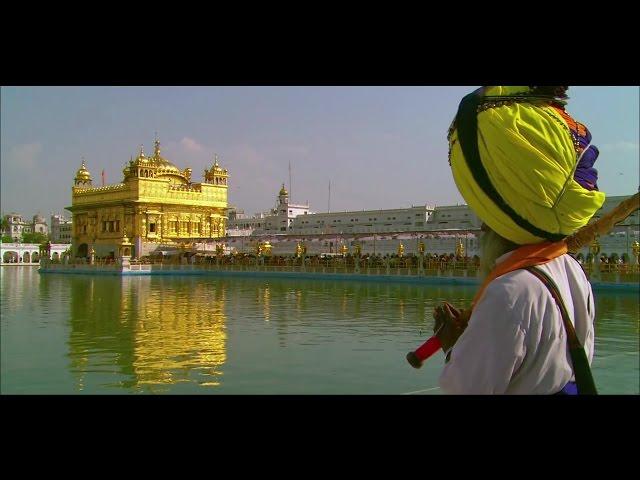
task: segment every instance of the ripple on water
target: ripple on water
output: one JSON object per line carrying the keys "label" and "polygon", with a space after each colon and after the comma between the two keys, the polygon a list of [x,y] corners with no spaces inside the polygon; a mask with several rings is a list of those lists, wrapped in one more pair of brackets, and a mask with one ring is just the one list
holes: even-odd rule
{"label": "ripple on water", "polygon": [[[434,393],[443,359],[437,358],[418,372],[406,365],[405,353],[431,335],[433,307],[445,299],[456,305],[468,305],[474,290],[468,287],[408,285],[304,280],[218,279],[207,277],[156,277],[118,278],[65,275],[41,275],[9,269],[1,276],[2,391],[28,393],[246,393]],[[597,297],[596,353],[594,359],[594,375],[602,393],[638,393],[638,298],[598,292]]]}

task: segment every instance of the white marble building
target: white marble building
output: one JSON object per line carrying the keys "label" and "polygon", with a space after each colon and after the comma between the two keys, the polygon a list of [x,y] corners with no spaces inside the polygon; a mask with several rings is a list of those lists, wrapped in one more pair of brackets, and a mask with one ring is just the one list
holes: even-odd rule
{"label": "white marble building", "polygon": [[4,217],[7,223],[6,231],[2,234],[11,236],[16,241],[20,241],[22,237],[23,233],[41,233],[45,235],[48,234],[48,227],[43,216],[39,214],[34,215],[31,222],[25,221],[22,216],[23,215],[14,212],[6,215]]}
{"label": "white marble building", "polygon": [[[297,243],[305,243],[308,254],[337,253],[344,244],[352,254],[356,244],[360,244],[362,254],[396,254],[401,244],[405,255],[418,253],[419,242],[425,243],[425,252],[433,254],[452,254],[462,245],[465,256],[479,255],[480,220],[467,205],[431,206],[425,205],[396,209],[317,213],[309,212],[309,205],[288,205],[288,195],[283,186],[278,197],[280,207],[264,215],[247,218],[242,215],[235,217],[230,216],[228,234],[223,241],[231,251],[253,253],[260,241],[270,240],[273,254],[294,254]],[[606,236],[600,238],[601,255],[625,257],[627,261],[633,260],[632,246],[635,241],[640,241],[639,213],[635,212]],[[628,196],[608,196],[602,208],[591,221],[596,220],[627,198]],[[589,248],[585,247],[580,252],[585,259],[589,253]]]}
{"label": "white marble building", "polygon": [[309,205],[289,203],[289,195],[283,184],[277,198],[276,206],[268,212],[257,214],[250,218],[247,218],[242,210],[231,208],[228,213],[227,232],[227,236],[233,237],[238,236],[261,235],[287,234],[292,232],[294,220],[299,216],[309,215]]}
{"label": "white marble building", "polygon": [[64,216],[57,214],[51,216],[51,241],[54,243],[71,243],[73,231],[72,230],[72,220],[67,220]]}

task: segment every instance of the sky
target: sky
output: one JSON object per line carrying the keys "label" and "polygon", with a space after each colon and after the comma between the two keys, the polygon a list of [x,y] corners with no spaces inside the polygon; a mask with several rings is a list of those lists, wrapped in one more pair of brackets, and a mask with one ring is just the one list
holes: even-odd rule
{"label": "sky", "polygon": [[[448,163],[446,134],[461,97],[478,87],[466,86],[230,87],[57,87],[1,87],[0,92],[0,198],[2,214],[17,212],[30,219],[34,214],[60,213],[70,219],[71,191],[74,176],[84,158],[96,186],[101,185],[101,173],[104,169],[106,185],[122,182],[122,170],[143,143],[145,153],[152,153],[156,131],[160,140],[162,155],[180,169],[193,168],[192,181],[199,182],[217,153],[222,167],[230,170],[228,202],[250,215],[273,208],[280,186],[285,183],[293,203],[309,203],[313,212],[327,212],[331,182],[330,211],[397,208],[415,205],[452,205],[464,203],[455,186]],[[639,86],[576,86],[569,89],[568,113],[588,127],[600,152],[597,163],[600,189],[609,195],[630,195],[639,188]]]}

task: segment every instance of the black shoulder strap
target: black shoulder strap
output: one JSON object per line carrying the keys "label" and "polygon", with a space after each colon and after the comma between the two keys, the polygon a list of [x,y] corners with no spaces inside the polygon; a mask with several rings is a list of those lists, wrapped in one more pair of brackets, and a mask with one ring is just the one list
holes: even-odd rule
{"label": "black shoulder strap", "polygon": [[588,360],[584,349],[580,343],[561,295],[557,286],[551,277],[542,270],[533,266],[524,268],[539,279],[549,290],[560,309],[565,329],[567,333],[567,339],[579,395],[597,395],[597,391]]}

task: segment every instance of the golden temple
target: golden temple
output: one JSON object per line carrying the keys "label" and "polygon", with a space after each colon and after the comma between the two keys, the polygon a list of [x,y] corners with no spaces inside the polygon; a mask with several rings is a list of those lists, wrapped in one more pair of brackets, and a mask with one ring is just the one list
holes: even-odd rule
{"label": "golden temple", "polygon": [[202,183],[193,183],[191,179],[191,168],[180,170],[160,154],[160,142],[156,138],[154,153],[151,157],[145,156],[142,146],[136,159],[131,158],[123,170],[124,178],[122,183],[97,187],[93,186],[92,179],[84,160],[74,179],[72,190],[72,206],[65,208],[72,213],[73,227],[72,241],[73,257],[87,257],[92,249],[98,257],[115,256],[127,235],[132,240],[132,258],[139,258],[159,249],[189,244],[197,240],[215,239],[226,234],[227,208],[228,171],[219,166],[217,154],[210,169],[205,169]]}

